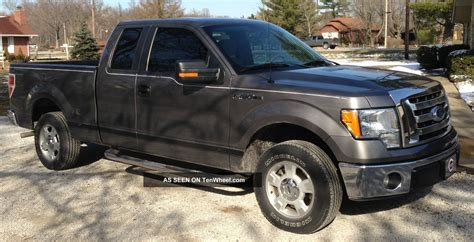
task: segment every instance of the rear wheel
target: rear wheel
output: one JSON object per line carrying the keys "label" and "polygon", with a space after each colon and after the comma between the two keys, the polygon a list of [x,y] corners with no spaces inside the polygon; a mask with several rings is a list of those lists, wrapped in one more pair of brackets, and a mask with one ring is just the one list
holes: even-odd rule
{"label": "rear wheel", "polygon": [[41,116],[35,128],[35,146],[37,154],[42,164],[47,168],[53,170],[61,170],[73,168],[77,165],[80,152],[80,142],[72,137],[71,135],[64,116],[61,112],[50,112],[52,113],[47,113]]}
{"label": "rear wheel", "polygon": [[323,46],[324,49],[327,49],[331,46],[327,43],[324,43]]}
{"label": "rear wheel", "polygon": [[330,49],[335,49],[336,47],[336,45],[332,45],[331,44]]}
{"label": "rear wheel", "polygon": [[342,200],[342,190],[336,168],[327,154],[321,149],[315,145],[305,141],[294,140],[278,144],[269,149],[261,156],[257,170],[259,174],[254,177],[254,183],[262,186],[255,187],[256,198],[264,216],[275,226],[286,231],[297,233],[313,233],[323,228],[333,221],[340,207]]}

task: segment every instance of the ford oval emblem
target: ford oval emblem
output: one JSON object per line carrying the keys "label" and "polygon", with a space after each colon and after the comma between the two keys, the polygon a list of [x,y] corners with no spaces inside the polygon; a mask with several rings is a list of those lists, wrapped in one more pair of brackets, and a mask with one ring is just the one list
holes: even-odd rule
{"label": "ford oval emblem", "polygon": [[435,106],[435,107],[431,109],[431,113],[434,121],[438,122],[444,119],[446,115],[446,112],[444,108],[439,106]]}

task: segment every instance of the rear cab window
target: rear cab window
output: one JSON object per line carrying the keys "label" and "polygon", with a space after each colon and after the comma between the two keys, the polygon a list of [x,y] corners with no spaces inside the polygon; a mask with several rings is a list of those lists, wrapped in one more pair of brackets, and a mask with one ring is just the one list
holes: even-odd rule
{"label": "rear cab window", "polygon": [[139,49],[139,42],[141,35],[142,37],[143,28],[127,28],[123,30],[123,31],[115,47],[115,49],[110,62],[110,69],[117,70],[132,70],[137,68],[138,64],[138,58],[140,53]]}

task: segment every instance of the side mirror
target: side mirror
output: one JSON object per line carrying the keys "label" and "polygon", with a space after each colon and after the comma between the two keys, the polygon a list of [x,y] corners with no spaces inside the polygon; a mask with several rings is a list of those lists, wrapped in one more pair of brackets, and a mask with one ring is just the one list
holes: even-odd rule
{"label": "side mirror", "polygon": [[213,82],[217,81],[219,73],[219,68],[208,68],[206,63],[201,60],[185,60],[177,62],[177,75],[181,83],[193,83],[200,84],[198,83],[204,84]]}

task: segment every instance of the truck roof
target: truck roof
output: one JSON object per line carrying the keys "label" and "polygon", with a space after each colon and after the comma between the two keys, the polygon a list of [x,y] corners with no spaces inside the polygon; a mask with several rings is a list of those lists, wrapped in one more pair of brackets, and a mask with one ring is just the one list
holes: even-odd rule
{"label": "truck roof", "polygon": [[131,20],[123,21],[118,24],[120,26],[135,25],[139,25],[162,24],[173,24],[188,25],[197,27],[201,27],[214,25],[231,24],[257,23],[264,23],[263,21],[257,20],[242,19],[230,18],[167,18],[165,19],[151,19]]}

